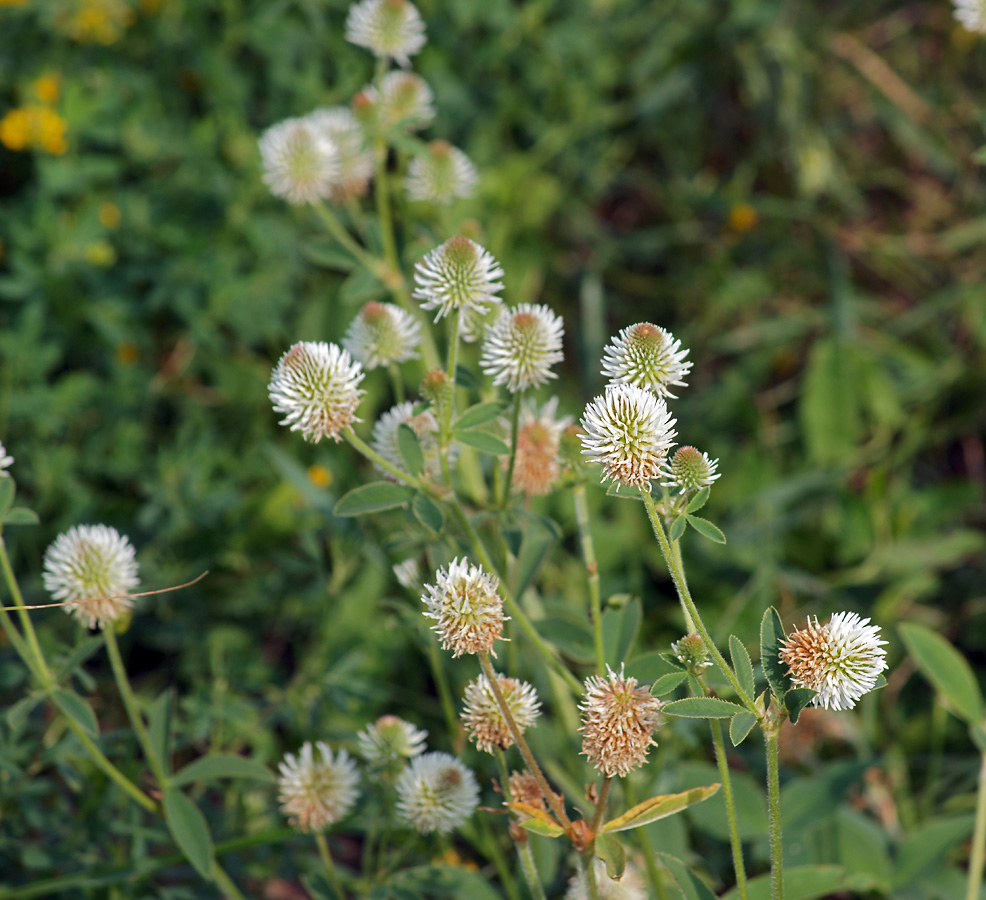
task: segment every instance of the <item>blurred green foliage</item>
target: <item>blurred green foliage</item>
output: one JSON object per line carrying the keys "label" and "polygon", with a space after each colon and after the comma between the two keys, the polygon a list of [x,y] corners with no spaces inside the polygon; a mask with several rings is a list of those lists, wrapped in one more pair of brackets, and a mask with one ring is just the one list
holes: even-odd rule
{"label": "blurred green foliage", "polygon": [[[563,409],[576,414],[601,385],[597,362],[608,336],[642,318],[668,327],[690,348],[695,370],[675,409],[682,437],[722,461],[708,512],[730,537],[724,549],[690,534],[684,548],[694,592],[719,636],[754,635],[764,607],[775,604],[787,623],[851,607],[885,627],[893,668],[903,657],[893,626],[907,618],[948,635],[981,674],[986,661],[983,549],[986,410],[986,186],[972,156],[982,140],[986,45],[955,28],[946,5],[612,0],[533,0],[523,3],[420,2],[431,40],[414,66],[434,88],[440,115],[432,131],[466,149],[482,173],[480,192],[447,217],[403,234],[409,260],[466,222],[505,266],[508,302],[544,301],[567,319]],[[324,0],[143,0],[100,38],[78,34],[65,17],[84,0],[0,7],[0,112],[31,102],[37,78],[56,74],[69,148],[63,155],[0,149],[0,437],[13,456],[21,497],[38,511],[43,525],[6,533],[29,602],[44,602],[39,559],[54,536],[74,523],[107,522],[132,537],[149,589],[211,574],[191,589],[142,600],[123,646],[142,697],[178,696],[176,757],[247,750],[270,763],[308,737],[346,742],[375,715],[395,711],[430,729],[432,746],[452,748],[424,662],[425,624],[390,572],[405,522],[390,514],[368,524],[330,515],[336,498],[368,477],[348,450],[307,445],[277,426],[265,394],[271,366],[293,340],[338,340],[373,286],[319,265],[317,221],[271,198],[259,179],[256,136],[276,120],[347,100],[370,79],[370,58],[341,38],[346,3]],[[970,833],[975,760],[958,724],[931,708],[932,692],[901,664],[855,718],[808,716],[786,743],[789,862],[842,864],[863,896],[960,897],[954,849]],[[0,870],[11,884],[85,868],[123,870],[168,840],[119,803],[50,714],[34,706],[0,723]],[[642,598],[638,653],[667,647],[683,628],[673,592],[639,506],[590,491],[605,594]],[[731,878],[722,820],[709,805],[648,827],[654,845],[697,863],[720,888]],[[704,723],[674,722],[636,794],[714,781]],[[585,607],[581,564],[556,552],[543,566],[529,608],[576,628],[565,652],[578,662],[578,621]],[[252,787],[202,795],[218,841],[281,827],[271,790]],[[74,677],[99,714],[108,755],[124,755],[129,736],[99,652]],[[740,800],[755,872],[767,857],[758,747],[736,749]],[[300,842],[297,854],[261,844],[233,855],[234,878],[286,877],[316,865]],[[575,711],[542,684],[552,716],[533,741],[547,758],[573,757]],[[35,613],[49,657],[69,653],[85,636],[58,610]],[[1,696],[20,699],[26,683],[12,651],[2,647]],[[561,494],[542,503],[574,550],[575,517]],[[388,405],[388,384],[371,376],[364,420]],[[157,897],[211,896],[179,880],[153,884]],[[560,872],[556,845],[534,839],[544,874]],[[57,896],[105,896],[111,878]],[[459,659],[450,666],[458,688],[474,673]],[[561,784],[579,780],[571,771],[548,771]],[[487,777],[488,760],[466,753]]]}

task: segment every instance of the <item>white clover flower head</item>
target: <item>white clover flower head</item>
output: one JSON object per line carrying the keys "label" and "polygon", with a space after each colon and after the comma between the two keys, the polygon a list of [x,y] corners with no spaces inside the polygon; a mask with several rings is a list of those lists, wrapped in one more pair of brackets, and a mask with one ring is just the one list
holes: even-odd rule
{"label": "white clover flower head", "polygon": [[10,477],[10,474],[7,470],[13,463],[15,461],[13,457],[9,455],[2,442],[0,442],[0,477]]}
{"label": "white clover flower head", "polygon": [[305,440],[316,444],[326,435],[338,442],[341,438],[341,432],[357,419],[355,412],[365,391],[358,387],[364,376],[361,365],[351,359],[349,352],[336,345],[323,342],[298,342],[283,355],[274,370],[268,388],[274,411],[286,414],[280,424],[290,426],[291,431],[301,431]]}
{"label": "white clover flower head", "polygon": [[[491,685],[485,674],[481,674],[467,685],[464,692],[464,708],[461,718],[469,738],[474,741],[480,750],[493,753],[495,748],[506,749],[516,743],[513,734],[493,692]],[[533,725],[540,713],[540,702],[532,684],[497,673],[497,684],[518,729],[522,734]]]}
{"label": "white clover flower head", "polygon": [[414,758],[398,779],[396,789],[398,797],[397,810],[401,819],[423,833],[436,832],[442,834],[449,832],[465,823],[478,805],[479,789],[473,772],[451,755],[443,752],[430,752]]}
{"label": "white clover flower head", "polygon": [[365,305],[353,320],[342,342],[343,346],[367,371],[417,358],[417,349],[421,341],[420,323],[409,313],[395,304],[376,302],[370,302]]}
{"label": "white clover flower head", "polygon": [[779,658],[789,667],[792,680],[797,687],[808,688],[817,692],[812,702],[814,706],[837,710],[851,709],[862,696],[874,688],[880,675],[887,667],[883,646],[888,642],[879,639],[880,629],[854,612],[835,613],[824,626],[810,616],[806,628],[792,632],[783,643]]}
{"label": "white clover flower head", "polygon": [[321,741],[314,744],[307,742],[303,744],[298,755],[287,753],[279,765],[278,787],[281,810],[295,829],[305,832],[319,831],[343,818],[357,801],[359,777],[355,763],[343,748],[335,754],[327,744]]}
{"label": "white clover flower head", "polygon": [[425,310],[437,310],[435,322],[455,311],[460,312],[460,334],[467,339],[476,335],[478,321],[492,305],[500,303],[498,292],[502,290],[503,270],[489,251],[462,235],[453,237],[428,254],[416,265],[414,273],[416,288],[413,294]]}
{"label": "white clover flower head", "polygon": [[504,620],[503,602],[498,592],[498,583],[496,578],[464,559],[454,559],[446,569],[439,569],[435,577],[435,585],[426,585],[422,599],[426,606],[425,616],[435,621],[432,629],[438,635],[444,649],[452,648],[454,656],[470,653],[491,652],[494,642],[501,637]]}
{"label": "white clover flower head", "polygon": [[330,195],[341,173],[336,145],[307,119],[290,118],[267,129],[259,140],[264,182],[273,194],[297,205],[315,202]]}
{"label": "white clover flower head", "polygon": [[693,446],[684,446],[677,449],[669,461],[664,462],[659,474],[666,480],[662,482],[663,487],[678,488],[680,493],[710,487],[721,475],[717,473],[718,459],[710,460],[706,453],[701,453]]}
{"label": "white clover flower head", "polygon": [[[648,894],[645,882],[638,868],[632,862],[627,862],[622,877],[617,880],[609,878],[604,861],[597,858],[593,861],[599,900],[647,900]],[[580,872],[571,879],[564,900],[588,900],[589,896],[588,886],[584,874]]]}
{"label": "white clover flower head", "polygon": [[[415,414],[415,404],[408,401],[396,405],[382,415],[374,425],[371,442],[371,448],[387,461],[402,471],[406,471],[399,444],[399,429],[402,424],[409,426],[417,437],[424,457],[424,475],[429,478],[437,478],[441,472],[441,457],[438,422],[433,413],[427,409]],[[387,479],[393,479],[393,475],[381,467],[377,468]],[[454,461],[454,455],[450,449],[450,462]]]}
{"label": "white clover flower head", "polygon": [[399,584],[407,590],[416,592],[420,592],[423,586],[420,571],[420,564],[417,558],[411,557],[391,567]]}
{"label": "white clover flower head", "polygon": [[573,421],[569,416],[557,417],[558,397],[553,397],[539,409],[534,403],[524,403],[519,416],[512,489],[529,497],[546,495],[553,489],[561,474],[560,447],[562,435]]}
{"label": "white clover flower head", "polygon": [[636,324],[622,330],[605,348],[602,363],[602,371],[609,379],[611,384],[631,384],[650,390],[663,397],[675,398],[670,389],[674,386],[686,386],[684,379],[694,364],[685,360],[689,350],[680,350],[680,340],[675,340],[671,333],[650,323],[645,322]]}
{"label": "white clover flower head", "polygon": [[43,566],[43,584],[54,600],[65,602],[65,609],[90,628],[105,628],[133,608],[133,600],[129,595],[139,584],[134,548],[127,537],[119,534],[116,529],[103,525],[83,525],[73,527],[57,537],[45,552]]}
{"label": "white clover flower head", "polygon": [[546,306],[524,303],[512,308],[503,308],[487,332],[480,361],[480,368],[492,378],[494,385],[505,385],[512,394],[538,386],[557,376],[549,368],[563,359],[562,344],[564,328],[562,319]]}
{"label": "white clover flower head", "polygon": [[447,205],[457,198],[471,197],[478,182],[478,173],[475,166],[461,150],[442,140],[430,142],[426,151],[411,159],[405,184],[410,201]]}
{"label": "white clover flower head", "polygon": [[347,41],[370,50],[377,58],[391,58],[404,68],[410,64],[410,57],[418,53],[426,43],[425,27],[417,8],[407,0],[362,0],[350,7],[345,26],[345,36]]}
{"label": "white clover flower head", "polygon": [[622,665],[618,674],[607,667],[607,676],[592,676],[585,681],[585,696],[579,707],[582,713],[582,724],[580,730],[583,736],[582,752],[597,770],[608,776],[626,776],[631,770],[645,763],[650,746],[657,746],[652,736],[658,725],[658,715],[661,704],[646,687],[639,686],[635,678],[625,676]]}
{"label": "white clover flower head", "polygon": [[968,31],[986,34],[986,0],[953,0],[954,7],[953,14],[955,19]]}
{"label": "white clover flower head", "polygon": [[383,768],[388,768],[398,764],[402,765],[408,760],[418,756],[424,752],[427,732],[394,715],[386,715],[379,718],[357,735],[360,753],[372,765]]}
{"label": "white clover flower head", "polygon": [[383,78],[379,92],[375,86],[365,87],[361,95],[372,102],[382,124],[386,127],[400,127],[410,131],[417,131],[425,127],[433,121],[436,115],[433,92],[425,80],[415,73],[397,70],[389,73]]}
{"label": "white clover flower head", "polygon": [[671,415],[664,399],[645,389],[630,384],[620,384],[607,387],[604,395],[598,396],[588,404],[581,422],[584,432],[581,436],[582,455],[601,466],[603,471],[602,481],[611,480],[649,491],[651,480],[657,477],[676,436],[674,428],[676,421]]}
{"label": "white clover flower head", "polygon": [[362,128],[351,110],[346,107],[330,107],[316,110],[302,119],[316,134],[329,142],[335,147],[337,164],[335,176],[332,181],[328,197],[337,202],[343,202],[347,199],[366,195],[375,167],[373,152],[368,145]]}

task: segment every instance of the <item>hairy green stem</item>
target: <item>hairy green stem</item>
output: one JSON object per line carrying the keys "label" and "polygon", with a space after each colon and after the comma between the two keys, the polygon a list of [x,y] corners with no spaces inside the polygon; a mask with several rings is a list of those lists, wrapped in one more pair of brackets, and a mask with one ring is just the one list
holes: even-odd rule
{"label": "hairy green stem", "polygon": [[586,892],[588,900],[600,900],[599,891],[596,877],[594,856],[591,851],[580,856],[581,862],[586,883]]}
{"label": "hairy green stem", "polygon": [[394,392],[394,398],[397,403],[402,403],[405,399],[405,394],[403,380],[397,363],[391,362],[388,366],[388,372],[391,379]]}
{"label": "hairy green stem", "polygon": [[[659,900],[668,900],[667,892],[665,888],[650,840],[645,827],[634,829],[644,857],[648,875],[648,879],[655,894]],[[631,808],[637,804],[629,779],[625,779],[623,784],[625,797],[628,807]]]}
{"label": "hairy green stem", "polygon": [[653,499],[648,491],[640,491],[655,535],[658,541],[684,610],[690,615],[697,633],[701,636],[710,654],[737,695],[751,712],[759,716],[755,705],[716,646],[701,617],[688,588],[683,569],[671,547]]}
{"label": "hairy green stem", "polygon": [[984,861],[986,861],[986,751],[981,755],[981,761],[977,797],[975,824],[970,857],[966,900],[978,900],[984,874]]}
{"label": "hairy green stem", "polygon": [[319,854],[325,868],[329,882],[335,892],[344,900],[346,896],[337,870],[331,855],[324,832],[318,831],[314,834]]}
{"label": "hairy green stem", "polygon": [[603,639],[600,582],[598,565],[595,555],[586,491],[584,483],[577,483],[572,489],[584,563],[587,575],[590,597],[590,612],[593,628],[597,673],[603,676],[605,669],[605,655]]}
{"label": "hairy green stem", "polygon": [[0,566],[3,570],[4,576],[14,602],[27,645],[34,662],[33,671],[46,687],[51,685],[52,678],[38,640],[12,568],[4,539],[0,532]]}
{"label": "hairy green stem", "polygon": [[517,446],[519,416],[523,391],[518,391],[514,393],[511,417],[511,438],[510,453],[500,506],[505,509],[509,503],[515,465]]}
{"label": "hairy green stem", "polygon": [[103,634],[115,680],[129,718],[139,743],[159,785],[163,789],[168,785],[169,777],[163,761],[159,759],[141,715],[125,669],[112,623],[107,623],[103,630]]}
{"label": "hairy green stem", "polygon": [[541,769],[533,755],[507,704],[500,688],[499,683],[487,652],[480,651],[478,655],[482,669],[518,748],[530,772],[536,779],[545,799],[561,825],[566,829],[571,826],[571,822],[558,798],[550,788]]}
{"label": "hairy green stem", "polygon": [[342,435],[348,443],[362,455],[392,475],[399,481],[417,489],[424,490],[424,486],[419,479],[402,470],[385,459],[362,440],[351,427],[344,430]]}
{"label": "hairy green stem", "polygon": [[735,800],[727,758],[722,726],[718,719],[710,719],[710,724],[717,763],[722,784],[727,813],[727,821],[729,830],[733,864],[740,900],[747,900],[747,880],[741,840],[738,827]]}
{"label": "hairy green stem", "polygon": [[[684,579],[684,566],[681,551],[680,539],[669,543],[677,567],[682,573]],[[695,633],[696,629],[693,619],[687,607],[682,603],[682,609],[685,622],[686,633]]]}
{"label": "hairy green stem", "polygon": [[783,900],[784,892],[782,843],[781,836],[779,770],[779,724],[769,725],[764,729],[764,738],[766,747],[769,836],[771,867],[771,900]]}
{"label": "hairy green stem", "polygon": [[547,900],[539,877],[529,840],[522,843],[517,843],[517,849],[521,870],[532,896],[536,900]]}
{"label": "hairy green stem", "polygon": [[451,488],[451,476],[449,460],[450,447],[452,438],[452,421],[454,416],[455,396],[455,376],[457,364],[460,328],[460,310],[454,309],[449,316],[447,367],[447,374],[449,381],[449,390],[444,407],[441,411],[442,417],[440,424],[440,450],[443,481],[446,486]]}

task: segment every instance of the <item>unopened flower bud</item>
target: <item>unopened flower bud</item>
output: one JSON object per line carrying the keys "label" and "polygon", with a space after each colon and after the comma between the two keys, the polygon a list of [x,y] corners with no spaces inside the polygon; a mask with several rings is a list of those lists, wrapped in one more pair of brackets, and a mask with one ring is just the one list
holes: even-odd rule
{"label": "unopened flower bud", "polygon": [[699,634],[688,634],[671,645],[672,654],[691,672],[698,672],[710,664],[708,650]]}
{"label": "unopened flower bud", "polygon": [[669,461],[661,468],[660,475],[666,479],[662,484],[667,487],[678,488],[680,493],[710,487],[720,476],[717,472],[718,459],[710,460],[707,455],[690,446],[684,446],[677,449]]}

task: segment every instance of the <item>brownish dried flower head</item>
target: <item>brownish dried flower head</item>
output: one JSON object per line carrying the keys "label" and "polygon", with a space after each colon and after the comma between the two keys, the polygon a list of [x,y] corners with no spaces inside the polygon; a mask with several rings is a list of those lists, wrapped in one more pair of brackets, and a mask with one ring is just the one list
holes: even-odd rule
{"label": "brownish dried flower head", "polygon": [[645,687],[638,687],[636,678],[625,677],[622,665],[619,675],[607,667],[607,677],[591,676],[586,682],[586,693],[580,708],[582,712],[582,725],[580,730],[583,735],[582,751],[597,770],[608,776],[618,775],[623,776],[646,761],[649,747],[656,744],[652,737],[657,726],[660,703]]}
{"label": "brownish dried flower head", "polygon": [[[464,697],[465,702],[462,718],[467,733],[480,750],[492,753],[495,748],[506,749],[515,743],[514,737],[506,718],[497,701],[489,681],[485,675],[480,675],[466,686]],[[501,694],[518,730],[522,733],[533,724],[540,713],[540,704],[533,686],[528,683],[497,673],[497,681]]]}

